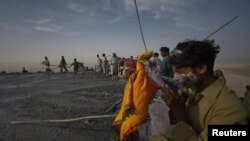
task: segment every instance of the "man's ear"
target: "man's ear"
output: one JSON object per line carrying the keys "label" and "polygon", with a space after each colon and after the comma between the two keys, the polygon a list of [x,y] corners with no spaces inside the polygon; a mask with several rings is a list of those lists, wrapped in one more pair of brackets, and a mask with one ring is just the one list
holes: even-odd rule
{"label": "man's ear", "polygon": [[201,64],[198,69],[198,72],[201,74],[205,74],[207,71],[207,65],[205,64]]}

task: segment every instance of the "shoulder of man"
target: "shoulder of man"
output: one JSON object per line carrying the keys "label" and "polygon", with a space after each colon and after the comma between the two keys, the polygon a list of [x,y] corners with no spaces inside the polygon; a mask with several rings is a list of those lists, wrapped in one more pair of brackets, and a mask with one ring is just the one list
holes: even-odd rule
{"label": "shoulder of man", "polygon": [[[247,111],[239,97],[239,96],[236,95],[235,92],[230,89],[226,86],[224,86],[221,91],[217,98],[215,103],[213,107],[213,111],[214,115],[212,116],[218,116],[217,119],[221,122],[225,123],[226,124],[230,124],[230,123],[234,124],[242,122],[246,122],[246,119],[248,115]],[[220,120],[219,116],[220,114],[221,118]]]}

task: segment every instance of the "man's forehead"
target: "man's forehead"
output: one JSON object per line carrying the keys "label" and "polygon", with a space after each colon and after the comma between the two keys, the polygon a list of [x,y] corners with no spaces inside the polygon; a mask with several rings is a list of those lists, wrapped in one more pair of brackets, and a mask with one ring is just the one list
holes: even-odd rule
{"label": "man's forehead", "polygon": [[174,71],[178,73],[192,72],[193,70],[194,69],[190,66],[186,66],[178,68],[174,67]]}

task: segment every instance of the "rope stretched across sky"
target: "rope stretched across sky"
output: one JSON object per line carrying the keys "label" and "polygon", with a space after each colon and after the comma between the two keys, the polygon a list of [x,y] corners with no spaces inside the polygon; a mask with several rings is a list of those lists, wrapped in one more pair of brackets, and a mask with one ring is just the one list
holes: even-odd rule
{"label": "rope stretched across sky", "polygon": [[146,52],[147,50],[147,49],[145,41],[143,34],[142,28],[141,24],[138,10],[136,0],[134,0],[136,10],[138,22],[139,23],[140,31],[144,45]]}
{"label": "rope stretched across sky", "polygon": [[236,16],[226,23],[216,30],[208,35],[207,37],[202,40],[206,40],[219,31],[226,26],[239,17],[238,15]]}

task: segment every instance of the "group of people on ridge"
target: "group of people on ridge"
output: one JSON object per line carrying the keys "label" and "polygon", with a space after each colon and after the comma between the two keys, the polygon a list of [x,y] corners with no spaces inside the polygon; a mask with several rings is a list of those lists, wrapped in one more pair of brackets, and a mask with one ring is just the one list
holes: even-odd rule
{"label": "group of people on ridge", "polygon": [[[77,74],[78,73],[80,69],[84,69],[84,64],[80,62],[79,63],[75,57],[74,60],[72,64],[70,64],[70,66],[68,68],[69,68],[73,66],[74,75],[75,74]],[[62,56],[59,64],[60,65],[56,66],[60,68],[60,72],[62,73],[64,72],[68,72],[67,66],[66,60],[65,60],[64,56]],[[42,64],[46,66],[46,70],[44,71],[49,72],[51,72],[52,71],[50,67],[51,67],[49,60],[47,56],[45,56],[45,60],[40,64]]]}
{"label": "group of people on ridge", "polygon": [[126,78],[130,77],[128,76],[135,71],[135,61],[137,61],[133,59],[133,56],[129,57],[131,58],[125,59],[124,57],[122,58],[117,56],[116,53],[113,53],[110,59],[111,60],[108,60],[106,55],[104,52],[102,55],[102,59],[97,53],[97,63],[95,67],[96,72],[99,72],[104,74],[107,76],[117,77],[118,76],[123,78],[127,77]]}

